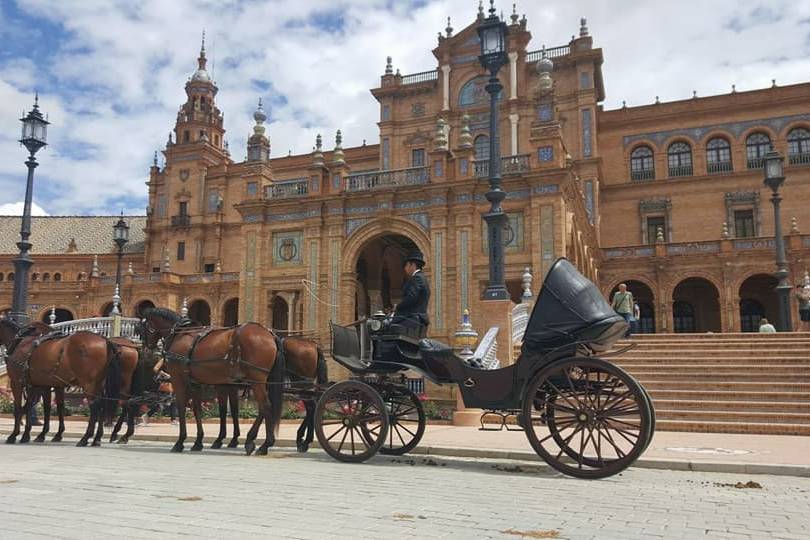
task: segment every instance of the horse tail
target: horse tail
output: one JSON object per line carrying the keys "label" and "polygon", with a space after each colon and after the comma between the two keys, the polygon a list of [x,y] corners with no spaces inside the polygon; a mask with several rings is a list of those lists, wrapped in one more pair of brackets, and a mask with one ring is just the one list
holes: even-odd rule
{"label": "horse tail", "polygon": [[115,412],[117,403],[120,393],[120,387],[122,375],[120,348],[110,340],[107,340],[107,357],[108,361],[105,381],[103,393],[104,403],[104,408],[106,412],[106,417],[111,418]]}
{"label": "horse tail", "polygon": [[145,371],[145,360],[143,356],[143,351],[139,349],[138,358],[132,378],[130,390],[130,400],[142,397],[145,387],[144,383]]}
{"label": "horse tail", "polygon": [[272,416],[271,421],[275,431],[279,429],[283,409],[284,395],[284,387],[286,371],[286,356],[283,349],[283,340],[276,338],[277,351],[273,366],[268,377],[268,395],[272,411]]}
{"label": "horse tail", "polygon": [[317,344],[317,371],[316,382],[319,384],[326,384],[328,381],[328,373],[327,364],[321,346]]}

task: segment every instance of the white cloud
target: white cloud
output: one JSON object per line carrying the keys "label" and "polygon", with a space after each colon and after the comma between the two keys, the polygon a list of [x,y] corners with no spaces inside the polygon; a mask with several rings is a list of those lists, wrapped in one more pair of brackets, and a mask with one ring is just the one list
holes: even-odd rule
{"label": "white cloud", "polygon": [[[23,214],[24,204],[23,200],[18,202],[0,204],[0,215],[5,216],[14,216]],[[32,203],[31,210],[31,216],[48,216],[49,214],[45,210],[35,203]]]}
{"label": "white cloud", "polygon": [[[118,207],[140,205],[146,198],[145,182],[153,151],[162,148],[185,96],[182,86],[194,70],[201,28],[206,28],[209,65],[219,86],[218,104],[226,114],[226,130],[234,160],[243,159],[257,97],[271,103],[268,129],[274,156],[310,151],[317,132],[323,133],[325,148],[332,148],[335,129],[343,129],[345,146],[377,142],[378,106],[368,90],[378,84],[388,54],[404,74],[435,68],[432,50],[449,14],[457,31],[475,20],[476,0],[435,0],[410,9],[411,2],[384,0],[171,1],[145,0],[135,4],[125,0],[28,0],[19,8],[59,26],[65,31],[49,64],[43,66],[22,55],[0,63],[0,202],[19,200],[24,189],[25,153],[16,142],[19,113],[29,106],[34,86],[42,88],[41,108],[51,116],[50,145],[40,153],[35,192],[53,213],[115,212]],[[658,95],[662,101],[688,98],[695,89],[699,95],[726,93],[736,83],[738,91],[769,86],[773,77],[782,85],[810,79],[810,56],[806,37],[810,26],[810,3],[771,0],[766,18],[755,0],[622,3],[579,0],[521,0],[518,13],[525,14],[534,37],[531,49],[564,44],[579,30],[579,18],[586,15],[595,46],[604,48],[605,108],[652,103]],[[312,13],[343,16],[343,31],[330,33],[310,23]],[[265,81],[287,100],[282,105],[250,82]],[[508,15],[512,2],[498,2]]]}

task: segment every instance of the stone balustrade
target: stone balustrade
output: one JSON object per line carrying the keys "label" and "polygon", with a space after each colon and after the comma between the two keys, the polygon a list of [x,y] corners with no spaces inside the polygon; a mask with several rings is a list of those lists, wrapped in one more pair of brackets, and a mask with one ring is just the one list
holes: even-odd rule
{"label": "stone balustrade", "polygon": [[309,185],[307,177],[297,179],[277,182],[265,187],[265,199],[281,199],[303,197],[309,195]]}
{"label": "stone balustrade", "polygon": [[[521,174],[529,171],[529,154],[517,154],[519,155],[505,156],[501,158],[501,175],[505,176]],[[477,178],[486,178],[489,174],[489,159],[485,160],[478,160],[474,161],[474,173]]]}
{"label": "stone balustrade", "polygon": [[404,169],[368,172],[348,175],[346,178],[345,190],[348,192],[354,192],[370,190],[383,187],[390,187],[397,186],[427,184],[430,179],[430,171],[428,167],[413,167]]}

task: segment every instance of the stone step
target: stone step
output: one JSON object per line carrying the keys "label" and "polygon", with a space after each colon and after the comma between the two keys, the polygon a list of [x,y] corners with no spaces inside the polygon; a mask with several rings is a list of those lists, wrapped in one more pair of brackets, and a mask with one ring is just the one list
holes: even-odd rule
{"label": "stone step", "polygon": [[781,435],[794,435],[805,436],[810,435],[810,425],[806,424],[772,423],[760,423],[725,421],[693,421],[671,420],[661,420],[656,422],[656,430],[665,431],[696,432],[727,433],[754,434]]}
{"label": "stone step", "polygon": [[621,366],[634,364],[645,365],[670,365],[674,364],[683,365],[691,364],[698,365],[712,364],[721,365],[737,365],[741,367],[760,366],[768,366],[776,364],[798,366],[810,366],[810,358],[784,356],[763,358],[757,356],[747,357],[695,356],[680,355],[676,357],[657,356],[641,357],[630,353],[626,355],[604,358],[612,363]]}
{"label": "stone step", "polygon": [[800,347],[793,348],[779,347],[752,347],[748,348],[736,346],[700,347],[694,347],[685,344],[678,347],[665,348],[661,347],[637,347],[621,352],[615,348],[613,352],[623,355],[631,355],[672,354],[685,353],[703,355],[773,355],[777,356],[784,355],[810,357],[810,342]]}
{"label": "stone step", "polygon": [[788,402],[799,404],[810,403],[810,393],[803,391],[751,391],[729,390],[699,390],[651,389],[648,385],[644,385],[654,400],[673,400],[681,402],[699,403],[705,401],[730,401],[743,400],[754,405],[761,401]]}
{"label": "stone step", "polygon": [[748,332],[734,333],[730,332],[724,333],[707,333],[693,333],[689,334],[679,333],[634,334],[628,339],[623,338],[621,341],[626,341],[630,340],[637,341],[678,340],[684,341],[701,340],[753,339],[762,340],[789,340],[806,339],[810,340],[810,332],[786,332],[768,333]]}
{"label": "stone step", "polygon": [[[765,369],[760,373],[744,372],[717,373],[710,370],[672,371],[666,371],[662,369],[651,369],[647,366],[642,369],[626,369],[629,373],[644,383],[646,381],[708,382],[717,382],[740,383],[755,382],[780,385],[787,384],[803,383],[808,380],[808,374],[793,373],[788,369],[783,369],[776,371],[772,371]],[[805,383],[809,388],[810,383]]]}
{"label": "stone step", "polygon": [[776,423],[810,425],[810,413],[765,412],[759,411],[747,411],[743,413],[719,410],[706,410],[660,409],[656,407],[656,418],[663,420],[675,420],[721,422],[729,421],[753,423]]}
{"label": "stone step", "polygon": [[810,340],[786,341],[762,341],[740,340],[719,340],[717,341],[669,341],[655,342],[651,341],[647,342],[619,342],[614,345],[613,349],[621,349],[632,345],[634,350],[648,350],[652,349],[661,350],[665,350],[681,348],[689,348],[712,349],[724,348],[761,349],[774,349],[805,350],[810,342]]}
{"label": "stone step", "polygon": [[635,376],[641,377],[641,374],[680,374],[691,377],[695,375],[716,376],[727,374],[740,378],[747,378],[756,376],[774,380],[783,380],[775,377],[792,376],[796,378],[810,380],[810,366],[805,365],[785,364],[778,363],[740,366],[735,364],[694,364],[682,363],[670,363],[652,366],[648,363],[626,362],[616,363],[621,367]]}
{"label": "stone step", "polygon": [[677,399],[660,399],[652,395],[653,402],[657,411],[674,410],[688,410],[733,412],[737,414],[744,414],[751,411],[762,412],[783,412],[788,413],[795,412],[810,413],[810,401],[803,402],[789,401],[763,401],[725,400],[699,400]]}
{"label": "stone step", "polygon": [[713,381],[703,380],[664,380],[651,378],[642,381],[643,387],[649,391],[658,390],[680,390],[709,391],[722,390],[768,392],[795,392],[810,395],[810,383],[796,382],[734,382],[726,380]]}

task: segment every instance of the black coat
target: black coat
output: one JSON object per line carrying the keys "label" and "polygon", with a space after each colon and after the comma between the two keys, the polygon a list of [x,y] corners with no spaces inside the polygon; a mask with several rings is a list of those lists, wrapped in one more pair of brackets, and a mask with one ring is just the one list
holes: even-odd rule
{"label": "black coat", "polygon": [[430,289],[423,271],[418,271],[411,276],[405,283],[403,287],[403,294],[401,302],[396,307],[395,315],[405,316],[412,315],[420,315],[423,319],[422,323],[427,325],[428,321],[427,311],[430,297]]}

